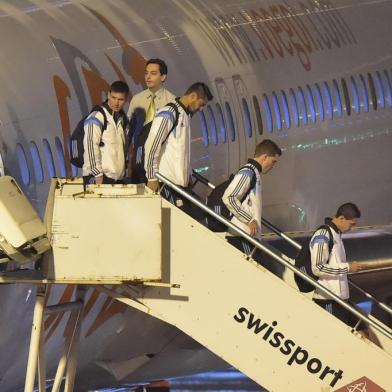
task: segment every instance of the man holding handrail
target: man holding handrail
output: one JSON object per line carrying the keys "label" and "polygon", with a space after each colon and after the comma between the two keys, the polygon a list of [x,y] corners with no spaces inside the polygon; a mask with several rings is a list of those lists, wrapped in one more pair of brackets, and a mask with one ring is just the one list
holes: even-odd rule
{"label": "man holding handrail", "polygon": [[[157,111],[152,123],[150,132],[145,145],[145,159],[144,164],[146,172],[147,181],[147,186],[155,192],[159,192],[159,184],[156,175],[157,171],[178,186],[189,192],[190,191],[191,167],[190,153],[191,139],[191,116],[202,109],[213,97],[208,86],[201,82],[195,82],[187,90],[185,94],[171,102]],[[192,216],[198,218],[195,210],[189,202],[169,187],[165,187],[162,193],[162,196]]]}
{"label": "man holding handrail", "polygon": [[[271,140],[265,139],[256,146],[254,157],[253,159],[249,159],[247,164],[242,167],[236,174],[223,195],[222,200],[233,216],[231,222],[255,238],[261,239],[262,194],[262,187],[261,174],[265,174],[272,170],[282,153],[281,149]],[[229,230],[227,238],[230,243],[248,255],[252,252],[253,247],[248,241]]]}
{"label": "man holding handrail", "polygon": [[[350,231],[356,224],[361,215],[359,208],[353,203],[349,202],[344,204],[339,207],[334,218],[326,218],[325,225],[321,227],[315,232],[311,238],[309,246],[311,258],[312,273],[319,278],[318,282],[344,300],[349,300],[349,289],[347,275],[350,272],[357,272],[367,269],[367,264],[358,262],[347,262],[344,245],[341,237],[342,233]],[[358,318],[352,313],[345,308],[341,306],[335,301],[327,297],[327,295],[316,289],[313,297],[313,301],[323,308],[348,325],[353,328],[358,322]]]}

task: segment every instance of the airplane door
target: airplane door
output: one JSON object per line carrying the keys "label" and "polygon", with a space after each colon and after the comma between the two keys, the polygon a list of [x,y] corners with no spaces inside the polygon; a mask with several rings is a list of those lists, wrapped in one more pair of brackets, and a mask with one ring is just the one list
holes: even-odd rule
{"label": "airplane door", "polygon": [[4,176],[5,174],[4,164],[3,162],[1,150],[0,152],[0,176]]}
{"label": "airplane door", "polygon": [[253,157],[255,146],[256,136],[255,122],[252,113],[251,101],[245,84],[240,75],[233,75],[233,82],[235,94],[240,114],[238,118],[242,120],[238,122],[238,136],[241,141],[240,144],[240,163],[244,164],[249,157]]}
{"label": "airplane door", "polygon": [[238,129],[235,110],[232,97],[226,83],[223,78],[217,78],[215,82],[216,89],[218,93],[218,97],[224,116],[226,128],[226,138],[228,146],[228,173],[236,172],[239,168],[241,163],[240,158],[240,145],[241,141],[238,135]]}

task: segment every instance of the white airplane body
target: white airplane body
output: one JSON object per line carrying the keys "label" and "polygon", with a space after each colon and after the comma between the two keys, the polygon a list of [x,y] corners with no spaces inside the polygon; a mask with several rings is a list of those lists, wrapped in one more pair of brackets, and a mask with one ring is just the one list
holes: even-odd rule
{"label": "white airplane body", "polygon": [[[133,95],[144,88],[144,60],[153,57],[164,58],[169,68],[167,87],[179,97],[193,81],[207,82],[214,94],[213,102],[192,120],[192,164],[194,169],[218,184],[252,156],[256,142],[269,137],[282,146],[283,154],[275,170],[263,179],[263,210],[267,218],[283,230],[312,230],[342,202],[355,201],[363,212],[362,225],[377,226],[391,225],[392,209],[389,199],[392,179],[392,81],[391,1],[340,0],[238,1],[130,1],[2,0],[0,4],[1,79],[0,116],[0,156],[5,172],[14,176],[37,210],[43,215],[51,176],[71,175],[66,146],[71,131],[93,105],[103,100],[109,84],[116,79],[126,80]],[[213,369],[225,368],[227,364],[176,328],[125,306],[91,289],[87,294],[75,391],[160,379]],[[30,337],[35,288],[29,285],[2,285],[1,289],[0,390],[6,392],[22,390]],[[68,314],[60,314],[46,318],[48,378],[53,378],[68,328]],[[52,286],[49,304],[71,301],[75,294],[74,286]],[[96,235],[104,237],[104,227]]]}

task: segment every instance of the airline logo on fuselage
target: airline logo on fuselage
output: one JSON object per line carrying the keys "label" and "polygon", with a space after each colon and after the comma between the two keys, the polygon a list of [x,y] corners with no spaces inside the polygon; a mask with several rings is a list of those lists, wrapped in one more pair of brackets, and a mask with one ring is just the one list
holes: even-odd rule
{"label": "airline logo on fuselage", "polygon": [[218,14],[212,13],[194,21],[205,37],[215,47],[227,66],[262,61],[268,61],[281,58],[296,57],[301,65],[307,72],[312,69],[311,58],[314,53],[320,51],[327,51],[357,44],[355,35],[342,15],[341,11],[328,0],[321,0],[314,2],[307,0],[290,1],[290,6],[284,2],[279,2],[265,6],[257,6],[247,9],[242,8],[239,10],[224,14]]}

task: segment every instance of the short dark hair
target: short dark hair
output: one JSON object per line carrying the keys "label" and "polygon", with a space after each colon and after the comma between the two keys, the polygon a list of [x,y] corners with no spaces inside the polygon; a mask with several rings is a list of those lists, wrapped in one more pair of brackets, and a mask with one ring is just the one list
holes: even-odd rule
{"label": "short dark hair", "polygon": [[122,93],[126,95],[130,94],[129,93],[129,89],[128,84],[122,81],[116,81],[111,84],[110,89],[109,91],[117,93]]}
{"label": "short dark hair", "polygon": [[207,98],[208,101],[210,101],[214,98],[209,88],[205,83],[201,82],[196,82],[189,86],[184,95],[188,95],[192,93],[196,93],[199,98]]}
{"label": "short dark hair", "polygon": [[255,149],[255,153],[254,156],[257,157],[266,154],[269,156],[274,156],[279,155],[279,156],[283,155],[281,150],[276,143],[269,139],[264,139],[264,140],[257,144]]}
{"label": "short dark hair", "polygon": [[146,63],[146,67],[150,64],[155,64],[159,65],[159,67],[161,75],[167,75],[168,71],[168,68],[165,62],[162,60],[158,58],[151,58],[153,59],[149,59]]}
{"label": "short dark hair", "polygon": [[357,205],[351,202],[349,202],[341,205],[338,209],[336,213],[335,217],[339,217],[342,216],[346,219],[351,220],[349,219],[359,218],[361,217],[361,213]]}

